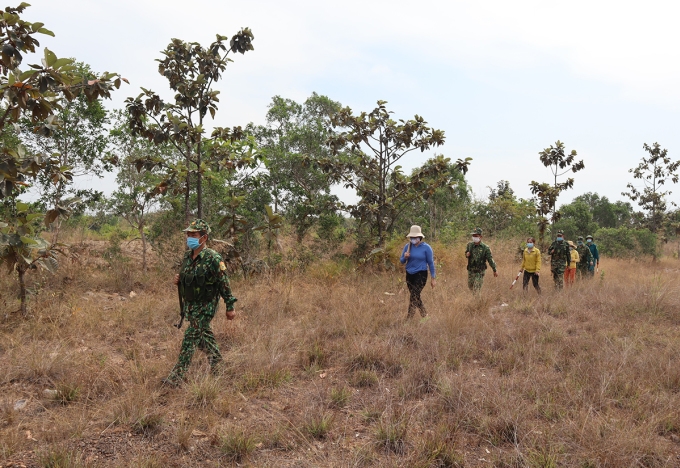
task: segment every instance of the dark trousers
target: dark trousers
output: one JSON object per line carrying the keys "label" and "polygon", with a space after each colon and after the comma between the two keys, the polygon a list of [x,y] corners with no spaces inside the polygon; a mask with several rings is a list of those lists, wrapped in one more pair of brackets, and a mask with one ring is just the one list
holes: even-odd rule
{"label": "dark trousers", "polygon": [[523,279],[523,288],[525,292],[528,292],[528,287],[530,278],[534,287],[539,294],[541,293],[541,289],[539,285],[539,275],[525,271],[524,270]]}
{"label": "dark trousers", "polygon": [[406,273],[406,282],[410,295],[410,299],[408,311],[408,317],[413,317],[416,308],[420,309],[420,313],[423,317],[427,315],[427,313],[422,302],[420,295],[427,282],[428,272],[426,269],[415,273],[414,274]]}

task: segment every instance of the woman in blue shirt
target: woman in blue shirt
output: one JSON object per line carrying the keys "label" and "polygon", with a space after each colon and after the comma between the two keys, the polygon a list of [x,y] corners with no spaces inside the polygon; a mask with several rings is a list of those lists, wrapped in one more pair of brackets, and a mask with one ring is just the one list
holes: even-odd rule
{"label": "woman in blue shirt", "polygon": [[431,285],[433,289],[436,284],[435,278],[436,276],[432,249],[427,243],[423,242],[424,235],[422,233],[420,226],[414,225],[407,236],[409,242],[404,248],[400,260],[401,263],[406,265],[406,282],[410,295],[410,299],[407,318],[413,318],[416,308],[420,309],[420,313],[422,317],[427,316],[427,312],[422,302],[420,295],[427,282],[427,273],[429,268],[432,279]]}

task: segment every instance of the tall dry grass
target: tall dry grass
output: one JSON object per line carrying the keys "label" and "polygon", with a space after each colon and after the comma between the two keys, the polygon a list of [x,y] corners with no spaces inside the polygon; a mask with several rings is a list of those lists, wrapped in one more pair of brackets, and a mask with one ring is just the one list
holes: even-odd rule
{"label": "tall dry grass", "polygon": [[[221,375],[212,377],[204,355],[197,353],[186,384],[175,390],[159,385],[176,360],[182,334],[173,327],[177,313],[171,268],[155,268],[145,276],[134,263],[122,290],[118,272],[87,259],[97,252],[84,253],[80,263],[66,263],[55,277],[37,276],[39,293],[31,297],[32,318],[24,321],[12,314],[2,322],[0,332],[0,460],[47,467],[56,460],[64,466],[247,466],[579,466],[678,466],[680,449],[680,342],[676,332],[680,319],[680,263],[668,258],[656,263],[602,259],[600,275],[559,293],[552,289],[547,265],[542,276],[543,296],[508,288],[518,269],[513,244],[492,244],[501,274],[498,279],[488,275],[481,295],[475,297],[467,290],[462,249],[434,245],[439,271],[437,287],[423,292],[430,319],[405,321],[408,296],[401,271],[352,270],[329,262],[317,262],[304,274],[282,273],[233,282],[238,318],[227,322],[222,305],[213,325],[225,360]],[[1,286],[3,297],[12,293],[9,281]],[[14,409],[20,399],[26,406]]]}

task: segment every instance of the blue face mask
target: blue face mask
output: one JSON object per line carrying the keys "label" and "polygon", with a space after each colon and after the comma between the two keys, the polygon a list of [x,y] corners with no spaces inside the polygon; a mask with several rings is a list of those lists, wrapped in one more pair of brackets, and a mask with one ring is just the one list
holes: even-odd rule
{"label": "blue face mask", "polygon": [[560,236],[555,239],[558,241],[563,241],[563,237]]}
{"label": "blue face mask", "polygon": [[194,250],[198,248],[201,245],[198,238],[191,237],[187,237],[186,242],[187,246],[191,249]]}
{"label": "blue face mask", "polygon": [[419,243],[420,241],[420,239],[418,238],[411,238],[410,240],[411,244],[413,244],[414,245]]}
{"label": "blue face mask", "polygon": [[530,249],[534,247],[534,244],[532,243],[527,243],[526,246]]}
{"label": "blue face mask", "polygon": [[592,241],[593,240],[589,239],[588,238],[587,243],[592,243]]}

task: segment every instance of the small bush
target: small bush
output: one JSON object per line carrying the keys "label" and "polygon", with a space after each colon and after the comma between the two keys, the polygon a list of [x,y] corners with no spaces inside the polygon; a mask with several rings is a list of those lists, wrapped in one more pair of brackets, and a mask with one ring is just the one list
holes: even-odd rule
{"label": "small bush", "polygon": [[319,440],[324,439],[328,433],[334,419],[332,414],[328,413],[321,414],[311,414],[306,420],[303,425],[303,430],[312,437]]}
{"label": "small bush", "polygon": [[406,438],[408,427],[408,419],[404,416],[398,416],[392,415],[384,416],[379,420],[375,435],[378,447],[383,449],[388,452],[403,454],[406,447]]}
{"label": "small bush", "polygon": [[202,378],[191,382],[189,386],[189,392],[191,396],[190,406],[205,408],[214,403],[219,395],[221,390],[221,380],[212,376],[205,376]]}
{"label": "small bush", "polygon": [[153,412],[142,415],[140,418],[139,418],[133,423],[132,428],[136,433],[149,436],[155,434],[159,431],[161,426],[163,422],[163,418],[161,414]]}
{"label": "small bush", "polygon": [[359,371],[354,373],[352,380],[352,385],[356,387],[363,388],[372,387],[377,385],[379,380],[375,372],[371,371]]}
{"label": "small bush", "polygon": [[80,393],[80,387],[75,384],[67,382],[60,382],[56,387],[56,393],[54,397],[56,401],[64,405],[68,404],[77,400]]}
{"label": "small bush", "polygon": [[263,388],[267,388],[274,389],[292,380],[292,375],[287,369],[278,369],[276,370],[267,370],[257,373],[248,372],[242,377],[241,389],[244,391],[254,391]]}
{"label": "small bush", "polygon": [[241,430],[234,429],[226,434],[221,436],[219,446],[221,452],[229,462],[240,463],[254,452],[257,447],[258,442],[256,438],[246,434]]}
{"label": "small bush", "polygon": [[338,408],[341,408],[346,406],[351,398],[352,392],[349,388],[345,387],[335,388],[331,389],[330,395],[331,405]]}
{"label": "small bush", "polygon": [[83,468],[87,466],[83,459],[82,453],[62,448],[57,448],[38,454],[38,465],[43,468]]}

